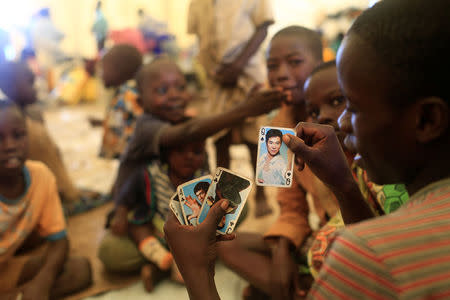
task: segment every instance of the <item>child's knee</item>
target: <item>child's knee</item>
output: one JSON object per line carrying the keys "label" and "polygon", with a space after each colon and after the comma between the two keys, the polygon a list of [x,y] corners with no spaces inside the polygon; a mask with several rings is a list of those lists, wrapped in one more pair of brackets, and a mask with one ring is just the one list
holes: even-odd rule
{"label": "child's knee", "polygon": [[86,288],[92,284],[92,270],[90,261],[85,257],[73,257],[68,260],[66,264],[71,266],[67,268],[72,272],[73,280],[74,285],[76,285],[75,289],[80,290]]}
{"label": "child's knee", "polygon": [[98,257],[102,262],[104,266],[108,271],[119,272],[129,272],[138,271],[146,261],[139,252],[135,243],[127,237],[117,237],[110,233],[107,233],[101,242],[98,249]]}

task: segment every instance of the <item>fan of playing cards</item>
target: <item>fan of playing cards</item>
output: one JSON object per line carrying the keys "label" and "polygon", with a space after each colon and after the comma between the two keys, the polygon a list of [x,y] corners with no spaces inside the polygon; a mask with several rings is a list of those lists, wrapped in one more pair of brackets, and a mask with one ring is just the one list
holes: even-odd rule
{"label": "fan of playing cards", "polygon": [[[198,178],[178,186],[177,193],[172,196],[169,206],[176,216],[181,224],[195,226],[203,222],[213,204],[221,199],[225,199],[229,200],[229,207],[227,213],[223,219],[219,224],[217,230],[217,234],[228,234],[232,233],[236,225],[238,219],[250,193],[253,184],[251,180],[224,168],[218,167],[213,179],[210,175]],[[259,132],[258,159],[257,163],[255,180],[257,185],[264,186],[290,187],[292,183],[294,156],[293,154],[282,141],[282,136],[287,133],[295,135],[295,131],[289,128],[267,127],[262,127]]]}
{"label": "fan of playing cards", "polygon": [[178,186],[177,193],[172,196],[169,206],[174,213],[181,224],[186,225],[196,226],[204,221],[212,205],[222,199],[227,199],[229,203],[228,211],[218,226],[217,231],[218,234],[229,234],[233,232],[240,215],[244,207],[253,185],[252,181],[227,169],[218,167],[213,178],[209,175],[195,179]]}

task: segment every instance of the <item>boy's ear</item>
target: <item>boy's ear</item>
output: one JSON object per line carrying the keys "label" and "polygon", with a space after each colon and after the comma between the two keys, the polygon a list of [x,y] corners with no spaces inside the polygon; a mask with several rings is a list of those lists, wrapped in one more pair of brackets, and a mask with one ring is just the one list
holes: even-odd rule
{"label": "boy's ear", "polygon": [[442,98],[436,97],[427,97],[421,99],[417,102],[416,127],[416,137],[419,143],[428,143],[441,137],[449,130],[449,114],[450,112],[448,104]]}

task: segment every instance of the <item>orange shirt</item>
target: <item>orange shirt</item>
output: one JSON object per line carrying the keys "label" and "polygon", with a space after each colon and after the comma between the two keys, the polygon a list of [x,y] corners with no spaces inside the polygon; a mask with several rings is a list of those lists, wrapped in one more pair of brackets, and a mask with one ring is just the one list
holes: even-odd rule
{"label": "orange shirt", "polygon": [[12,256],[17,249],[32,231],[36,230],[40,235],[48,240],[53,241],[66,237],[66,226],[63,212],[56,185],[55,178],[49,169],[42,162],[26,161],[24,168],[24,172],[26,183],[26,189],[23,195],[17,199],[6,199],[0,195],[0,263]]}

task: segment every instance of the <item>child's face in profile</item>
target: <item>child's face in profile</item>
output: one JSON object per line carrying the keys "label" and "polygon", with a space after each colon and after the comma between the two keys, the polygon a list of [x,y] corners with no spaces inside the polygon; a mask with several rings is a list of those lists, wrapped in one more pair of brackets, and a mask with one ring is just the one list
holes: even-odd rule
{"label": "child's face in profile", "polygon": [[193,142],[185,145],[181,145],[177,148],[170,151],[169,158],[169,166],[171,171],[175,173],[178,177],[183,179],[188,180],[194,175],[195,171],[199,170],[203,166],[205,162],[206,155],[204,142]]}
{"label": "child's face in profile", "polygon": [[23,115],[17,107],[8,107],[0,111],[0,177],[20,176],[21,172],[26,159],[27,145],[27,133],[25,120]]}
{"label": "child's face in profile", "polygon": [[339,84],[346,99],[346,108],[339,120],[339,126],[347,135],[344,141],[345,147],[354,153],[360,153],[355,158],[358,164],[367,171],[371,180],[379,184],[385,184],[403,182],[414,172],[411,168],[411,163],[418,159],[409,151],[416,142],[414,130],[408,129],[411,121],[407,114],[395,109],[392,104],[388,101],[390,93],[389,86],[389,77],[392,72],[387,67],[382,65],[375,51],[356,35],[352,34],[345,39],[338,53],[337,61]]}
{"label": "child's face in profile", "polygon": [[152,76],[152,78],[146,79],[143,87],[141,96],[143,109],[147,113],[151,113],[159,117],[164,120],[174,123],[181,121],[184,117],[185,109],[190,97],[186,87],[186,81],[183,75],[175,65],[163,65],[158,75]]}
{"label": "child's face in profile", "polygon": [[338,120],[345,108],[345,99],[340,89],[337,76],[337,70],[335,66],[331,66],[319,71],[307,79],[304,86],[305,103],[308,117],[307,121],[316,123],[325,124],[333,126],[342,143],[345,136],[343,132],[339,130]]}
{"label": "child's face in profile", "polygon": [[281,87],[285,91],[291,91],[294,97],[293,102],[298,103],[303,100],[303,86],[306,79],[315,67],[320,62],[315,59],[310,50],[305,46],[306,44],[300,39],[292,35],[286,35],[274,38],[271,42],[267,62],[268,77],[270,85],[273,87]]}

